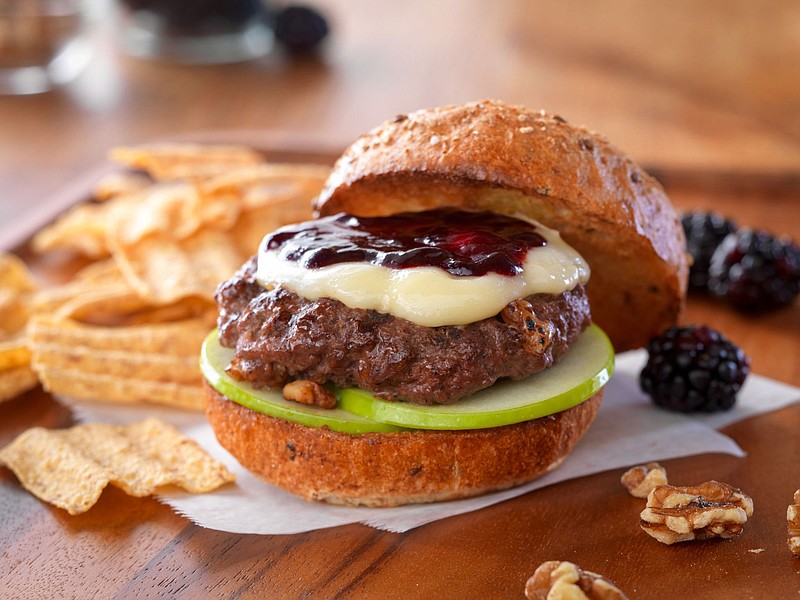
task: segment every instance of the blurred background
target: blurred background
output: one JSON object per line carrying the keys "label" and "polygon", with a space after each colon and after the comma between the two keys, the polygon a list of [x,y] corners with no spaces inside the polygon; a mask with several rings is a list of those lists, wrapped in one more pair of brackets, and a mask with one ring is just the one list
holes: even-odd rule
{"label": "blurred background", "polygon": [[[242,139],[277,149],[338,152],[358,135],[394,115],[425,107],[492,97],[558,113],[569,121],[599,131],[658,175],[782,183],[783,202],[795,202],[800,176],[800,3],[795,0],[678,0],[674,2],[546,0],[403,0],[315,0],[291,20],[286,3],[251,0],[203,1],[94,0],[74,1],[0,0],[0,68],[64,58],[52,81],[22,78],[26,94],[10,94],[7,71],[0,101],[0,217],[5,222],[37,205],[104,160],[109,147],[168,139]],[[198,36],[214,37],[214,41],[192,46]],[[30,21],[38,9],[49,18]],[[71,57],[60,56],[68,45]]]}

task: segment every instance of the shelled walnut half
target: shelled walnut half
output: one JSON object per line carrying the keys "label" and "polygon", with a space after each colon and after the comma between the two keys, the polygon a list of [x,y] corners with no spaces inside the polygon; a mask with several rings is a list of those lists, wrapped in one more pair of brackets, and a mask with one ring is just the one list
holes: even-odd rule
{"label": "shelled walnut half", "polygon": [[634,466],[623,474],[620,481],[626,488],[632,496],[639,498],[646,498],[655,487],[668,484],[666,469],[656,462],[652,462],[645,465]]}
{"label": "shelled walnut half", "polygon": [[671,544],[678,542],[716,537],[729,538],[740,535],[747,520],[753,513],[753,500],[741,491],[727,484],[714,481],[710,481],[697,486],[678,487],[667,485],[655,487],[648,496],[646,508],[642,511],[640,524],[644,531],[662,543]]}
{"label": "shelled walnut half", "polygon": [[787,510],[788,534],[788,544],[791,551],[795,556],[800,556],[800,488],[794,494],[793,498],[794,504],[790,505]]}
{"label": "shelled walnut half", "polygon": [[528,600],[627,600],[627,596],[612,583],[600,575],[582,569],[573,563],[564,561],[547,561],[539,566],[526,583],[525,594]]}

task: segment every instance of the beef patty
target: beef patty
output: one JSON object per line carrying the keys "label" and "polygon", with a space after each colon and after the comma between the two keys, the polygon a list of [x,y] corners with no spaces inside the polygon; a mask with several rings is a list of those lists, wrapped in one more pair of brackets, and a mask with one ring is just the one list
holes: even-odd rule
{"label": "beef patty", "polygon": [[229,280],[221,285],[216,296],[220,311],[218,323],[222,345],[235,349],[235,356],[227,372],[235,379],[249,382],[255,386],[279,389],[289,381],[299,379],[365,389],[382,398],[425,404],[450,403],[470,395],[502,378],[521,379],[550,367],[563,356],[569,346],[590,323],[589,305],[582,285],[560,295],[536,294],[510,304],[497,316],[467,325],[427,327],[372,310],[352,309],[333,299],[308,300],[280,286],[265,290],[255,279],[256,261],[254,256]]}

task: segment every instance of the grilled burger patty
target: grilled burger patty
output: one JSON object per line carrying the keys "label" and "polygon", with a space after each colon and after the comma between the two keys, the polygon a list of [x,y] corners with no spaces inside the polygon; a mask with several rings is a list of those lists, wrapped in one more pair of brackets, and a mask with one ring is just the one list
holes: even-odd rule
{"label": "grilled burger patty", "polygon": [[588,301],[582,285],[560,295],[536,294],[509,304],[498,316],[462,326],[424,327],[403,319],[371,310],[353,309],[333,299],[308,300],[280,286],[267,290],[255,280],[256,260],[254,256],[229,280],[221,285],[216,296],[220,312],[218,323],[222,345],[235,349],[235,356],[228,371],[231,376],[259,387],[280,388],[291,380],[302,379],[344,387],[359,387],[385,399],[407,401],[422,404],[442,404],[454,402],[490,385],[500,378],[522,379],[553,365],[591,321]]}

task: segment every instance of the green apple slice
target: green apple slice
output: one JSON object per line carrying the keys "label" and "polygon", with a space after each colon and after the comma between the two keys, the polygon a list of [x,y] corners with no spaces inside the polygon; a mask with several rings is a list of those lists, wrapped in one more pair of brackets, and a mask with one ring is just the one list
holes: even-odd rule
{"label": "green apple slice", "polygon": [[413,429],[430,429],[449,430],[489,428],[530,420],[563,411],[588,399],[607,383],[613,370],[614,354],[610,341],[599,327],[592,324],[570,348],[565,357],[554,367],[521,381],[502,381],[453,405],[425,406],[402,402],[392,402],[380,399],[358,388],[334,389],[338,399],[338,408],[329,410],[285,400],[278,391],[254,388],[247,383],[234,380],[224,371],[233,357],[233,350],[220,346],[217,331],[211,332],[203,344],[200,360],[201,370],[211,386],[229,399],[258,412],[313,427],[328,427],[333,430],[346,433],[386,432]]}
{"label": "green apple slice", "polygon": [[267,389],[257,389],[245,382],[237,381],[230,377],[225,371],[234,355],[233,350],[219,345],[217,329],[208,335],[203,344],[200,357],[200,368],[207,381],[214,389],[234,402],[261,413],[316,428],[326,426],[332,430],[350,434],[401,431],[403,427],[376,421],[348,412],[340,408],[326,409],[285,400],[280,392]]}
{"label": "green apple slice", "polygon": [[579,404],[592,396],[607,383],[613,370],[614,360],[613,347],[604,332],[593,324],[580,337],[557,365],[521,381],[502,381],[452,405],[423,406],[404,402],[393,402],[380,399],[360,389],[350,388],[336,391],[340,408],[371,420],[410,428],[452,430],[489,428],[521,422],[557,413]]}

